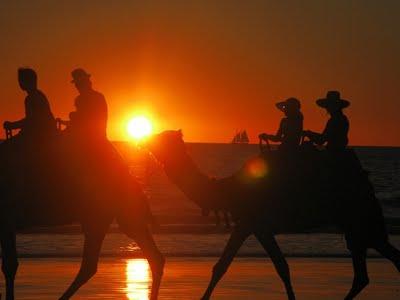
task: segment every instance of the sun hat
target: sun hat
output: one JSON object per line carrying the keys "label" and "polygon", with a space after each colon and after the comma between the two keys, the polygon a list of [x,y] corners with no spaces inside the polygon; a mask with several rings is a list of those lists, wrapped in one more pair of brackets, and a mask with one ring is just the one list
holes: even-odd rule
{"label": "sun hat", "polygon": [[341,99],[340,92],[336,91],[328,91],[326,98],[318,99],[316,102],[317,105],[323,108],[337,108],[342,109],[348,107],[351,103],[347,100]]}
{"label": "sun hat", "polygon": [[72,71],[71,74],[73,78],[73,81],[72,79],[71,83],[75,83],[80,81],[87,80],[91,75],[85,71],[85,70],[81,68],[77,68]]}
{"label": "sun hat", "polygon": [[293,98],[288,98],[287,100],[280,102],[276,103],[276,107],[280,110],[283,111],[287,109],[285,108],[290,108],[296,110],[300,110],[301,106],[301,104],[299,100],[295,98],[291,97]]}

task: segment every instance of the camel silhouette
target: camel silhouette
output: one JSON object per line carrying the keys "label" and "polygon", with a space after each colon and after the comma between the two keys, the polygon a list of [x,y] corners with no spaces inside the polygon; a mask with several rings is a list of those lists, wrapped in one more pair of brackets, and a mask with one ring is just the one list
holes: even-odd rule
{"label": "camel silhouette", "polygon": [[81,224],[84,237],[84,244],[80,270],[71,284],[59,299],[65,300],[71,298],[77,290],[91,278],[96,272],[102,243],[110,225],[115,219],[121,231],[136,241],[149,263],[152,273],[152,283],[151,300],[157,299],[164,265],[164,259],[157,247],[148,228],[148,215],[146,198],[138,184],[131,177],[127,168],[123,162],[118,162],[119,155],[115,154],[115,159],[111,160],[108,168],[84,165],[90,157],[78,159],[76,153],[63,146],[58,141],[43,147],[39,145],[30,151],[30,155],[24,160],[23,156],[2,152],[0,177],[2,194],[0,217],[0,238],[2,253],[2,270],[5,276],[6,286],[6,300],[14,300],[14,283],[18,265],[16,241],[16,234],[19,229],[29,228],[37,226],[54,226],[77,222]]}
{"label": "camel silhouette", "polygon": [[316,157],[325,156],[326,151],[307,151],[301,159],[287,155],[280,161],[273,153],[250,159],[239,172],[230,177],[219,179],[212,179],[202,173],[187,153],[181,131],[166,131],[155,136],[144,145],[161,164],[170,180],[180,188],[190,200],[194,201],[200,208],[210,210],[215,209],[229,211],[237,223],[219,260],[213,268],[210,282],[201,300],[210,299],[213,290],[228,268],[244,241],[253,233],[270,257],[285,287],[289,300],[295,299],[290,277],[289,267],[274,237],[276,233],[296,232],[322,226],[333,225],[346,235],[347,246],[351,254],[354,271],[353,285],[344,299],[353,299],[368,285],[369,281],[366,265],[367,249],[373,248],[394,264],[400,272],[400,252],[389,243],[381,207],[375,196],[373,187],[354,154],[351,150],[344,156],[351,156],[350,161],[355,161],[356,166],[346,168],[340,180],[337,173],[328,171],[332,165],[326,157],[322,161],[328,161],[328,165],[316,162],[311,168],[308,163]]}

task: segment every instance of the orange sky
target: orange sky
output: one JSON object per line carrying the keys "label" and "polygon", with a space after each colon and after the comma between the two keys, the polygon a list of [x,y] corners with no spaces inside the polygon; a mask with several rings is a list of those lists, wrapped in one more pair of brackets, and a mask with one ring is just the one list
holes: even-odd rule
{"label": "orange sky", "polygon": [[306,129],[321,130],[327,118],[324,112],[315,105],[315,99],[324,96],[328,89],[338,89],[352,104],[347,112],[351,120],[351,145],[400,145],[399,89],[400,83],[400,37],[399,1],[251,1],[161,1],[157,4],[140,1],[70,1],[50,1],[0,1],[1,66],[0,79],[0,121],[19,118],[23,113],[23,93],[17,88],[16,69],[20,66],[29,66],[38,70],[40,87],[48,96],[55,114],[65,118],[72,109],[76,92],[70,82],[70,70],[81,65],[92,74],[95,88],[105,94],[109,105],[110,115],[108,132],[111,139],[118,140],[126,138],[125,130],[126,120],[137,111],[145,111],[156,120],[156,130],[183,128],[186,141],[229,142],[237,129],[247,128],[253,142],[260,131],[275,132],[282,114],[273,106],[276,101],[295,95],[302,101]]}

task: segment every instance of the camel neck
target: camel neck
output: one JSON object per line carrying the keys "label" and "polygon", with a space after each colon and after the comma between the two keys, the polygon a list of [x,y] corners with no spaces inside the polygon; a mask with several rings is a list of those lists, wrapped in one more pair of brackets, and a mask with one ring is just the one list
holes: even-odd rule
{"label": "camel neck", "polygon": [[184,157],[180,157],[179,161],[171,161],[165,164],[165,170],[167,175],[173,183],[177,185],[188,198],[193,201],[202,208],[209,208],[212,206],[215,192],[213,181],[208,176],[201,172],[189,155],[186,154]]}

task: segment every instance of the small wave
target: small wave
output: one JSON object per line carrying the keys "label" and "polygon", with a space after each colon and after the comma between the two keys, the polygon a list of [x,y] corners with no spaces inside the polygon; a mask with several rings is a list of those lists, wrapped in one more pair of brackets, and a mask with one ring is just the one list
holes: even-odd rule
{"label": "small wave", "polygon": [[[195,234],[156,234],[154,237],[157,245],[162,253],[167,257],[219,257],[221,254],[229,238],[230,234],[209,234],[205,235]],[[277,241],[285,255],[291,257],[343,257],[349,255],[342,235],[338,234],[331,234],[319,233],[317,234],[286,234],[277,236]],[[63,257],[67,258],[80,257],[82,252],[83,243],[83,239],[81,235],[43,234],[29,234],[18,236],[17,243],[19,256],[29,258],[48,258]],[[141,250],[135,242],[122,234],[111,234],[107,235],[102,248],[101,257],[132,258],[143,256]],[[239,257],[262,257],[266,256],[265,252],[258,241],[253,235],[243,244],[238,254]],[[400,235],[392,235],[391,240],[396,246],[400,246]],[[373,251],[370,255],[376,255]]]}

